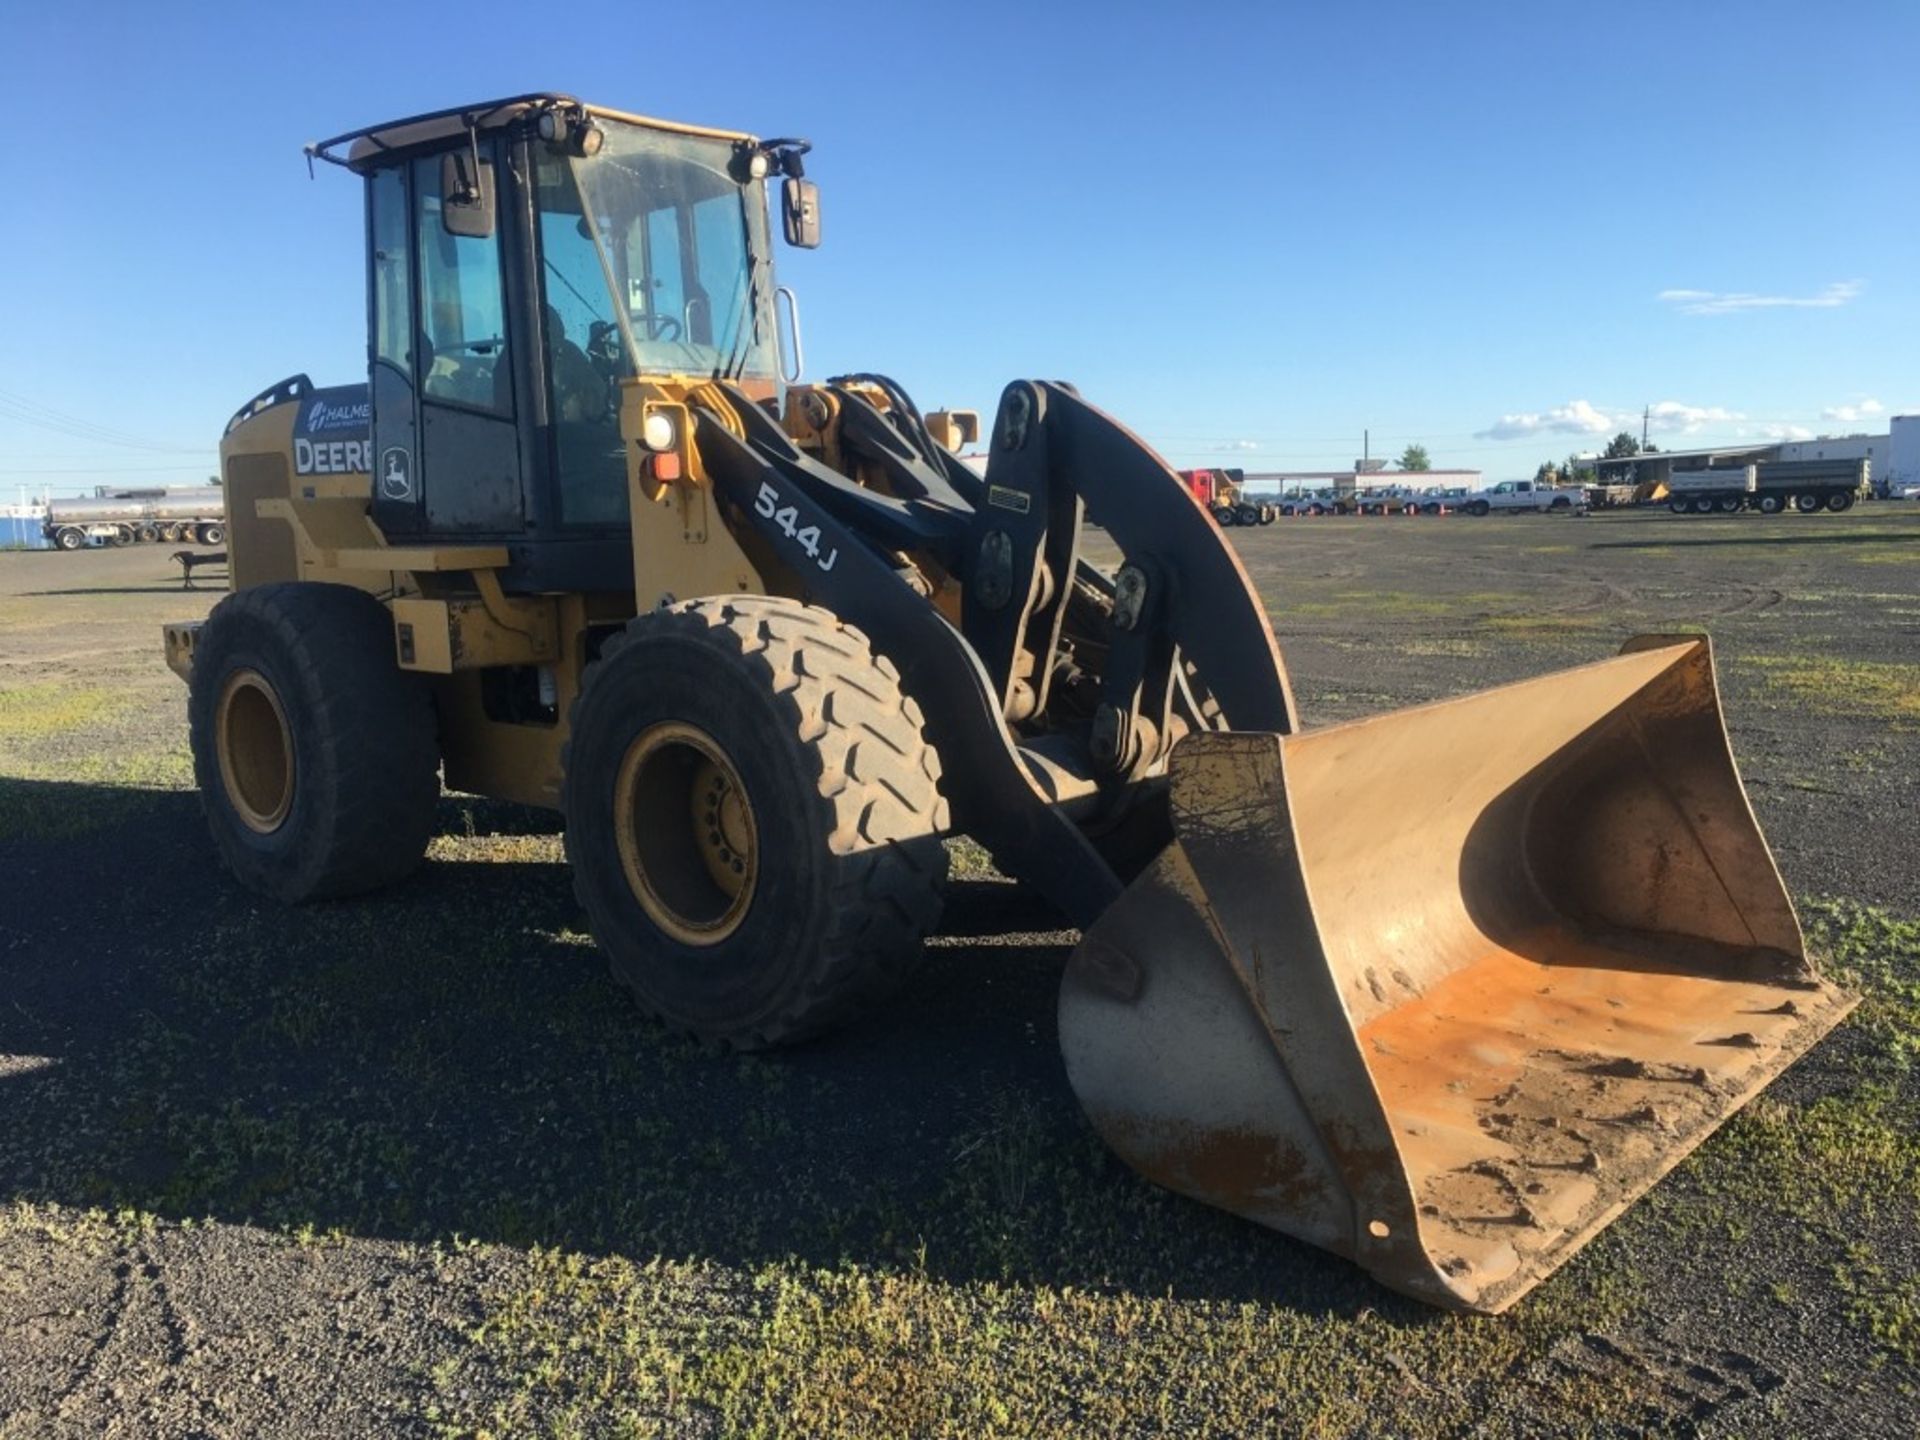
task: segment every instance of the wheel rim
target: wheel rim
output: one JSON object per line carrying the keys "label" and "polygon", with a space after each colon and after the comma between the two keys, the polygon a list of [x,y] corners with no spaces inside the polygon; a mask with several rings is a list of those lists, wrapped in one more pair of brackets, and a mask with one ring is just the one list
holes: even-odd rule
{"label": "wheel rim", "polygon": [[620,860],[630,889],[651,921],[676,941],[695,946],[715,945],[736,932],[750,907],[757,878],[757,828],[752,805],[728,754],[704,731],[685,723],[665,722],[644,729],[631,741],[617,774],[614,795],[614,821]]}
{"label": "wheel rim", "polygon": [[294,788],[294,764],[292,740],[283,709],[271,684],[255,669],[239,669],[228,677],[219,696],[216,717],[216,751],[223,787],[234,812],[249,829],[261,834],[270,834],[283,823],[291,807]]}

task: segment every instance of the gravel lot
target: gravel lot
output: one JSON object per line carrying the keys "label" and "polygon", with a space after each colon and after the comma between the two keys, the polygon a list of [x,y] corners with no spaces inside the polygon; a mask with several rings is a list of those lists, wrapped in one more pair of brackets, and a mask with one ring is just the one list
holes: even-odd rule
{"label": "gravel lot", "polygon": [[184,593],[163,550],[0,554],[0,1436],[629,1435],[1889,1435],[1920,1429],[1920,508],[1884,503],[1838,516],[1303,519],[1233,536],[1272,613],[1309,723],[1354,717],[1600,658],[1637,632],[1704,629],[1714,637],[1732,738],[1758,814],[1827,966],[1867,996],[1854,1017],[1549,1283],[1498,1321],[1441,1316],[1395,1297],[1337,1259],[1145,1186],[1105,1153],[1082,1122],[1054,1050],[1053,990],[1072,939],[1031,899],[967,858],[927,966],[896,1005],[844,1034],[784,1056],[716,1059],[637,1020],[581,932],[549,817],[451,795],[425,873],[390,894],[288,912],[255,902],[216,870],[186,761],[184,690],[160,662],[159,622],[204,614],[218,593]]}

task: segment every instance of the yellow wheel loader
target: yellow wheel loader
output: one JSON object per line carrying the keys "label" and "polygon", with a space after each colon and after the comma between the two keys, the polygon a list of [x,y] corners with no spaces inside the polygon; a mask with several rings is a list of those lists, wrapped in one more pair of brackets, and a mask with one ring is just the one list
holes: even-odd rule
{"label": "yellow wheel loader", "polygon": [[[1652,636],[1573,672],[1332,728],[1303,731],[1264,607],[1206,510],[1159,456],[1060,381],[1015,381],[1001,396],[983,477],[953,455],[980,430],[969,412],[921,414],[897,384],[871,373],[801,384],[796,303],[772,278],[773,210],[789,243],[817,244],[821,218],[802,143],[663,122],[541,93],[408,118],[309,147],[366,185],[370,380],[323,390],[296,376],[248,402],[222,440],[232,591],[203,623],[166,627],[167,660],[189,682],[192,753],[215,845],[245,885],[292,903],[396,882],[423,858],[441,785],[559,810],[580,900],[616,975],[661,1022],[723,1044],[764,1047],[820,1033],[899,986],[939,916],[949,834],[968,833],[1084,930],[1061,989],[1059,1028],[1070,1081],[1099,1133],[1148,1178],[1353,1258],[1388,1285],[1444,1307],[1497,1312],[1526,1292],[1836,1022],[1851,1001],[1818,977],[1731,760],[1705,639]],[[1110,574],[1080,556],[1089,515],[1124,556]]]}

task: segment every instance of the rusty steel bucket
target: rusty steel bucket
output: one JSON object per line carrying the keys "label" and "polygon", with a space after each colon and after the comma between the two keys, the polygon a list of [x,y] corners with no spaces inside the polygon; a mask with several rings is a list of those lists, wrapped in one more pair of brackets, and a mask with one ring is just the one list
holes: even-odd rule
{"label": "rusty steel bucket", "polygon": [[1814,972],[1789,899],[1744,795],[1723,727],[1709,648],[1704,638],[1641,637],[1613,659],[1492,691],[1297,735],[1204,733],[1177,747],[1170,777],[1175,841],[1083,937],[1062,983],[1059,1031],[1071,1081],[1096,1129],[1135,1168],[1154,1181],[1352,1258],[1388,1286],[1447,1308],[1498,1313],[1542,1280],[1847,1013],[1854,1000]]}

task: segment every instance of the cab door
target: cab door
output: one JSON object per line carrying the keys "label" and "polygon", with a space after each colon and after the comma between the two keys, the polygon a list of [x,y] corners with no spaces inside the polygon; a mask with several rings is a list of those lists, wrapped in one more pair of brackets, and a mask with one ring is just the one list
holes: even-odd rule
{"label": "cab door", "polygon": [[515,536],[524,529],[523,490],[493,146],[482,143],[476,173],[470,147],[458,155],[430,155],[374,175],[370,200],[370,237],[374,269],[374,350],[370,358],[375,416],[374,517],[386,534]]}

